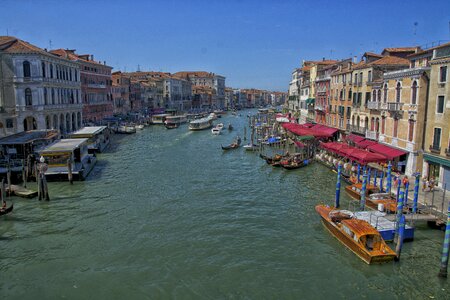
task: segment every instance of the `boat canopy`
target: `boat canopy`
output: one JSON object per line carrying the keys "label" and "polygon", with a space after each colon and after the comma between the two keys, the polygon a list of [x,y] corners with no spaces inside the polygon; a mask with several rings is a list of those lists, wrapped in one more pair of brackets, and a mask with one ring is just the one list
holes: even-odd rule
{"label": "boat canopy", "polygon": [[43,149],[40,153],[44,153],[63,152],[72,152],[87,142],[89,140],[86,138],[81,138],[77,139],[62,139],[53,144],[50,145]]}
{"label": "boat canopy", "polygon": [[102,132],[108,127],[105,126],[93,126],[89,127],[85,127],[71,134],[71,137],[85,137],[94,136],[101,133]]}

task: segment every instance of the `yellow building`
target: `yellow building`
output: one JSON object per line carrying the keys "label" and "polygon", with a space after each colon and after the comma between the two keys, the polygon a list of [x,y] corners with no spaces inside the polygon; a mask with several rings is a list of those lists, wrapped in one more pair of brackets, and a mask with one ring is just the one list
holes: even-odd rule
{"label": "yellow building", "polygon": [[450,190],[450,94],[450,70],[450,42],[432,49],[433,53],[430,62],[431,68],[429,90],[429,104],[427,109],[427,113],[424,149],[424,158],[423,175],[430,179],[434,177],[437,184],[441,187]]}

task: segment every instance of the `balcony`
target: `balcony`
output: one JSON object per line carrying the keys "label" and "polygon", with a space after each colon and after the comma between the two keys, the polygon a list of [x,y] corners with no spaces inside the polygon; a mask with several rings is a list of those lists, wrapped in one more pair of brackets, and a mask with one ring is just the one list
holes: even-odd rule
{"label": "balcony", "polygon": [[440,153],[441,148],[437,145],[430,145],[429,148],[430,152],[437,154],[441,154]]}
{"label": "balcony", "polygon": [[402,110],[403,104],[404,103],[396,102],[388,102],[387,105],[387,110],[393,112],[398,112]]}
{"label": "balcony", "polygon": [[376,131],[372,131],[368,130],[365,133],[365,137],[366,139],[377,140],[378,138],[378,133]]}
{"label": "balcony", "polygon": [[348,130],[352,132],[361,134],[365,135],[366,131],[366,127],[359,126],[347,124],[347,130]]}
{"label": "balcony", "polygon": [[381,103],[376,101],[369,101],[367,104],[367,108],[373,110],[380,110],[381,108]]}
{"label": "balcony", "polygon": [[409,114],[413,113],[417,113],[418,107],[418,105],[416,104],[409,104],[408,107],[408,112]]}

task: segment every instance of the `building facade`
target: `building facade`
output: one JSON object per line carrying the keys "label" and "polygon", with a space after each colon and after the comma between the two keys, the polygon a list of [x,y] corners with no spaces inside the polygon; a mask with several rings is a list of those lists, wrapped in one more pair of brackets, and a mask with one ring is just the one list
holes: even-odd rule
{"label": "building facade", "polygon": [[79,63],[51,54],[45,50],[14,37],[0,35],[0,137],[24,131],[36,129],[58,129],[63,134],[79,129],[82,125],[82,105],[80,71]]}

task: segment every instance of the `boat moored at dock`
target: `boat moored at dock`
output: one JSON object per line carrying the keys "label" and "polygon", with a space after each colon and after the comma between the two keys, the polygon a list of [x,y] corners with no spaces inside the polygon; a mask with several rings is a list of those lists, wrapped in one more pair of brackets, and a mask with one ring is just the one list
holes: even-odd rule
{"label": "boat moored at dock", "polygon": [[167,117],[171,116],[171,114],[155,114],[157,115],[153,115],[151,119],[151,123],[157,125],[164,125]]}
{"label": "boat moored at dock", "polygon": [[357,255],[361,259],[368,264],[389,262],[396,258],[396,253],[387,245],[378,231],[371,225],[367,222],[363,220],[355,218],[353,213],[349,211],[336,209],[325,205],[317,205],[315,208],[317,213],[321,216],[322,222],[329,231],[334,236],[349,249]]}
{"label": "boat moored at dock", "polygon": [[186,115],[178,115],[174,116],[167,116],[165,120],[164,124],[167,129],[171,129],[179,127],[180,125],[185,123],[187,122],[187,118]]}
{"label": "boat moored at dock", "polygon": [[94,126],[92,127],[85,127],[71,134],[70,133],[70,138],[88,138],[87,144],[89,154],[90,153],[102,152],[110,143],[110,136],[109,129],[105,126]]}
{"label": "boat moored at dock", "polygon": [[88,153],[88,138],[78,138],[76,139],[62,139],[53,144],[49,145],[38,153],[43,156],[48,166],[48,168],[45,174],[48,179],[68,180],[69,170],[69,165],[71,165],[71,173],[74,179],[79,180],[84,180],[93,168],[96,162],[96,157]]}

